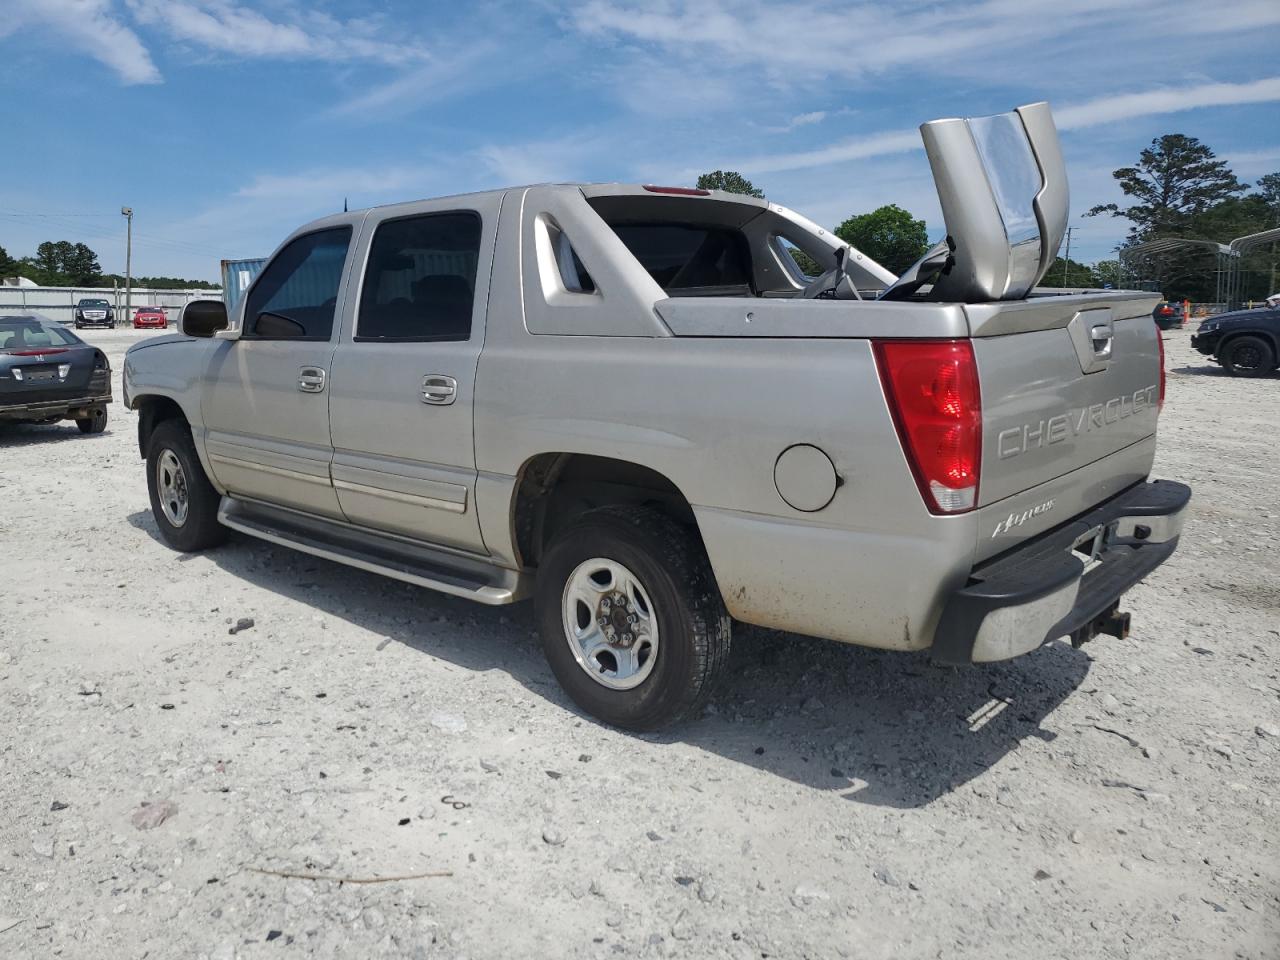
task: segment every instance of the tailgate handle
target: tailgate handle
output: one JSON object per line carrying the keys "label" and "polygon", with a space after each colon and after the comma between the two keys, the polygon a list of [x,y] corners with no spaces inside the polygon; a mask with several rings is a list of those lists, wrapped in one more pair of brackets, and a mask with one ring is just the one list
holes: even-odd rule
{"label": "tailgate handle", "polygon": [[1102,360],[1109,359],[1111,353],[1114,336],[1114,328],[1111,322],[1093,325],[1090,330],[1090,335],[1095,359]]}

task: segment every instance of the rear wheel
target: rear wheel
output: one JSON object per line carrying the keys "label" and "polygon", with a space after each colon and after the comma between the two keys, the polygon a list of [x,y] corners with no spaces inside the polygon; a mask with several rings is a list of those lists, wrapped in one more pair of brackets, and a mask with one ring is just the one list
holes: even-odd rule
{"label": "rear wheel", "polygon": [[148,488],[154,517],[163,539],[173,548],[185,552],[194,552],[218,545],[225,541],[228,532],[217,520],[219,497],[203,470],[187,425],[182,420],[170,419],[157,426],[150,439],[147,452]]}
{"label": "rear wheel", "polygon": [[82,434],[99,434],[105,431],[108,421],[108,414],[105,407],[92,408],[88,417],[75,419],[77,426]]}
{"label": "rear wheel", "polygon": [[1270,343],[1259,337],[1246,335],[1232,339],[1221,351],[1220,356],[1222,364],[1227,371],[1235,376],[1254,378],[1264,376],[1276,367],[1276,356]]}
{"label": "rear wheel", "polygon": [[536,600],[538,622],[547,659],[563,688],[582,709],[608,724],[632,730],[650,730],[669,725],[698,711],[704,705],[725,665],[730,647],[730,623],[701,543],[685,529],[661,513],[642,507],[614,506],[588,511],[556,536],[539,566]]}

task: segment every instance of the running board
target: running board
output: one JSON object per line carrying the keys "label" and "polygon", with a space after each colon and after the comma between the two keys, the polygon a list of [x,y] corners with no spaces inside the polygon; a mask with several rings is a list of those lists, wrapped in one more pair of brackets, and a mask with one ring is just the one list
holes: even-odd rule
{"label": "running board", "polygon": [[220,523],[238,532],[312,555],[488,605],[509,604],[525,598],[530,592],[530,579],[519,572],[499,567],[479,558],[471,558],[366,529],[273,506],[223,496],[217,517]]}

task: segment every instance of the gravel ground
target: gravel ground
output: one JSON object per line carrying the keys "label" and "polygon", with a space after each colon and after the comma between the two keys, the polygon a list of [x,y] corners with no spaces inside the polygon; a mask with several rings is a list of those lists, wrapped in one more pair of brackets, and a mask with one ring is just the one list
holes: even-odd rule
{"label": "gravel ground", "polygon": [[[1191,482],[1196,492],[1180,552],[1128,599],[1134,635],[1074,649],[1062,642],[1002,666],[953,672],[917,656],[886,654],[759,630],[739,631],[729,681],[703,719],[663,736],[631,736],[601,727],[573,710],[542,661],[529,606],[488,609],[239,537],[203,556],[178,556],[157,541],[135,443],[135,417],[115,403],[107,434],[82,438],[73,425],[6,428],[0,442],[0,908],[0,957],[616,957],[1280,957],[1280,827],[1276,809],[1280,748],[1280,510],[1276,498],[1280,379],[1233,380],[1201,360],[1182,331],[1168,334],[1170,377],[1156,475]],[[89,332],[110,354],[118,373],[132,331]],[[362,879],[445,872],[373,884],[282,877],[267,871]]]}

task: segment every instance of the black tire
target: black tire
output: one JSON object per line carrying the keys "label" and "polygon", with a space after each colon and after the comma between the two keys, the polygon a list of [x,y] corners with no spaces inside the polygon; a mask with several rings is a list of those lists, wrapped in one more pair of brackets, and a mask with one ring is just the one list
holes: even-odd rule
{"label": "black tire", "polygon": [[1276,366],[1276,356],[1272,345],[1261,337],[1246,335],[1233,338],[1220,350],[1220,360],[1224,368],[1233,376],[1254,378],[1268,375]]}
{"label": "black tire", "polygon": [[90,417],[77,418],[75,422],[81,433],[87,435],[100,434],[105,431],[108,421],[108,413],[106,407],[95,407],[90,412]]}
{"label": "black tire", "polygon": [[78,321],[74,323],[74,328],[78,330],[83,328],[83,324]]}
{"label": "black tire", "polygon": [[[169,419],[159,424],[151,435],[147,450],[147,472],[148,488],[153,515],[162,537],[169,546],[183,552],[195,552],[219,545],[227,539],[227,529],[217,522],[217,514],[220,497],[208,480],[194,446],[188,425],[180,419]],[[180,466],[185,483],[187,513],[180,524],[171,520],[162,506],[159,478],[159,465],[166,451],[171,452]]]}
{"label": "black tire", "polygon": [[[588,511],[555,535],[539,566],[536,593],[536,615],[547,659],[562,687],[579,707],[607,724],[639,732],[671,725],[701,710],[726,666],[731,642],[730,622],[701,542],[680,525],[653,509],[631,506],[608,506]],[[657,624],[659,640],[654,663],[646,678],[631,690],[611,689],[591,677],[575,656],[565,629],[562,610],[568,582],[578,566],[595,557],[619,563],[633,573],[647,595]]]}

